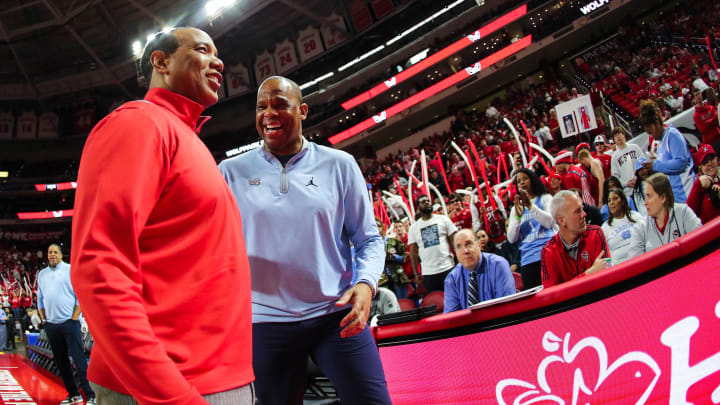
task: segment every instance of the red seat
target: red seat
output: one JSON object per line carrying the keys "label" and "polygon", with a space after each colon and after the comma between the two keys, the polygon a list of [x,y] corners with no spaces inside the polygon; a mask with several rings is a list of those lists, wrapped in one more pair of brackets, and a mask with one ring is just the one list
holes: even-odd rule
{"label": "red seat", "polygon": [[444,292],[440,291],[432,291],[423,298],[420,304],[421,307],[436,305],[437,310],[438,314],[443,312],[444,304]]}
{"label": "red seat", "polygon": [[403,311],[408,310],[416,308],[414,301],[412,301],[412,300],[405,298],[397,300],[399,304],[401,311]]}
{"label": "red seat", "polygon": [[523,287],[523,284],[521,274],[517,272],[512,272],[514,279],[517,292],[522,291]]}

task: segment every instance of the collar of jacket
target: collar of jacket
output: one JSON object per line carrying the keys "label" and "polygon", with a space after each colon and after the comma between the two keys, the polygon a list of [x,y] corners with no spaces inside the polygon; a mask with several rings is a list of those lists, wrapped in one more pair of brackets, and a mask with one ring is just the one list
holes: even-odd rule
{"label": "collar of jacket", "polygon": [[[278,159],[264,147],[264,142],[262,147],[258,148],[259,153],[268,161],[272,162],[273,161]],[[302,135],[302,144],[301,148],[295,155],[292,159],[296,159],[299,155],[303,155],[308,148],[310,143]]]}
{"label": "collar of jacket", "polygon": [[194,101],[186,97],[172,91],[159,87],[155,87],[148,90],[144,99],[168,110],[179,118],[197,133],[199,132],[201,128],[211,117],[209,116],[200,116],[205,107]]}

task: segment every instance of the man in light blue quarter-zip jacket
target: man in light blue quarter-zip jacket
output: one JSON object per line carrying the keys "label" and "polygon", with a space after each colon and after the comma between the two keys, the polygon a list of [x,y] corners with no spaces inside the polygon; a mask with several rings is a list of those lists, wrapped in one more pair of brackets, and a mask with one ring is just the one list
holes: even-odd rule
{"label": "man in light blue quarter-zip jacket", "polygon": [[[391,404],[385,378],[375,343],[367,326],[370,304],[384,265],[384,243],[375,223],[364,179],[354,158],[347,153],[307,141],[302,135],[302,122],[307,116],[308,110],[297,84],[286,78],[277,76],[266,79],[258,90],[256,110],[256,128],[263,141],[262,147],[222,162],[219,167],[236,198],[242,217],[243,231],[251,267],[253,323],[253,364],[258,398],[264,404],[302,404],[309,354],[335,386],[343,404]],[[350,244],[356,251],[357,276],[354,284]]]}

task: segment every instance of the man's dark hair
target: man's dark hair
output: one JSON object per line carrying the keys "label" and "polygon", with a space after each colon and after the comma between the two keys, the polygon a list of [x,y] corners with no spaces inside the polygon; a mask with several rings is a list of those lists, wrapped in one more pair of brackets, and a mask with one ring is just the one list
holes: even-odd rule
{"label": "man's dark hair", "polygon": [[176,28],[168,32],[161,32],[157,34],[146,44],[139,62],[139,75],[138,79],[140,83],[146,87],[149,87],[152,75],[153,67],[151,60],[151,56],[154,51],[159,50],[168,55],[174,53],[178,48],[180,44],[179,40],[173,35]]}

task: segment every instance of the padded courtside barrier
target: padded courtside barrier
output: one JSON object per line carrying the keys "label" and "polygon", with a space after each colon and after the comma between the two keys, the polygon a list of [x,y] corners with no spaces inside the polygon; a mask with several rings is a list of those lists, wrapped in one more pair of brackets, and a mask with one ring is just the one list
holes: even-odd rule
{"label": "padded courtside barrier", "polygon": [[473,311],[467,310],[437,315],[417,321],[373,328],[394,404],[474,403],[521,404],[542,401],[549,403],[687,403],[715,403],[713,392],[720,392],[720,290],[720,222],[719,218],[695,231],[648,253],[598,273],[540,291],[535,296]]}

